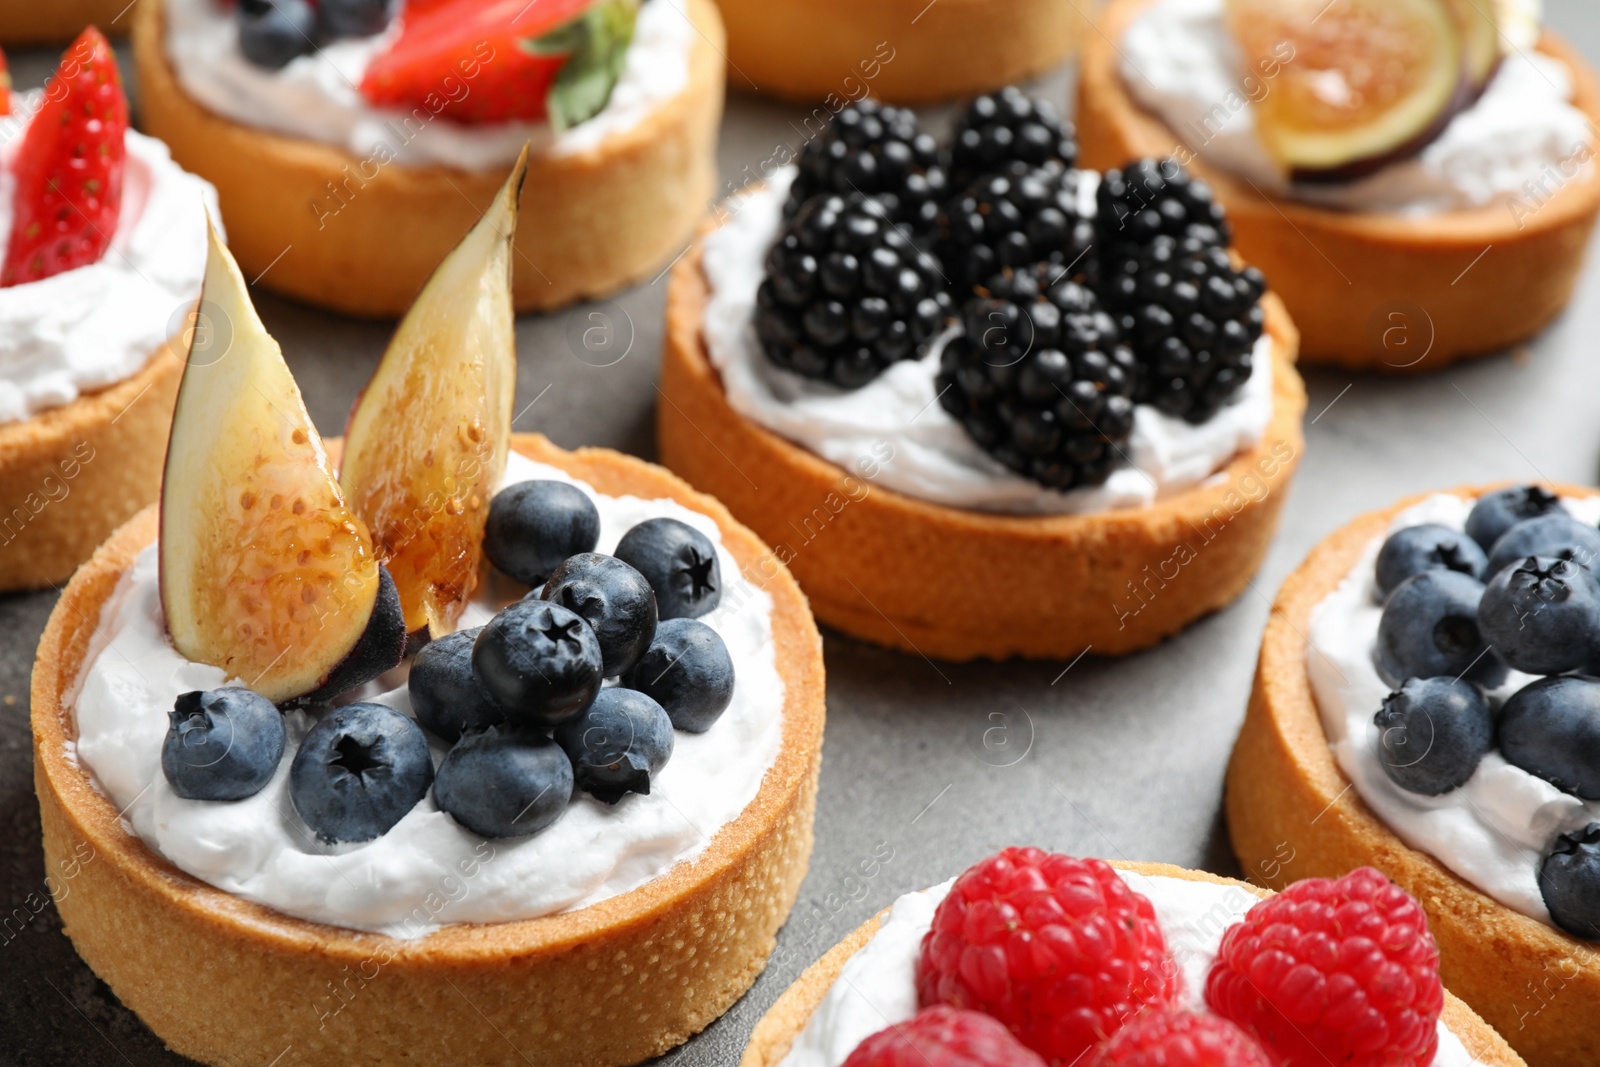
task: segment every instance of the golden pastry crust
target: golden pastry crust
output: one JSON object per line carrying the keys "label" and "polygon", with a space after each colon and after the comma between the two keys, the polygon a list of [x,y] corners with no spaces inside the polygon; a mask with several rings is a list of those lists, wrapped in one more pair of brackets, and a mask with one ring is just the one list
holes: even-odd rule
{"label": "golden pastry crust", "polygon": [[[940,659],[1071,658],[1090,648],[1098,655],[1122,654],[1149,646],[1231,602],[1249,583],[1265,555],[1303,445],[1304,387],[1294,368],[1298,334],[1279,301],[1269,294],[1263,302],[1273,346],[1274,415],[1260,444],[1234,458],[1215,478],[1149,506],[1082,516],[1005,516],[938,506],[872,484],[865,472],[849,472],[741,417],[731,408],[700,333],[708,293],[698,244],[674,269],[669,288],[657,437],[662,461],[700,489],[713,494],[769,542],[805,588],[818,619],[855,637]],[[968,598],[952,612],[950,590],[971,579],[1010,595]]]}
{"label": "golden pastry crust", "polygon": [[165,345],[136,374],[123,381],[27,419],[0,425],[0,591],[44,588],[63,584],[115,529],[157,498],[182,361]]}
{"label": "golden pastry crust", "polygon": [[[1120,78],[1118,42],[1130,23],[1152,0],[1110,0],[1096,16],[1098,31],[1086,35],[1081,63],[1076,117],[1084,166],[1105,170],[1137,157],[1178,153],[1192,172],[1206,179],[1227,209],[1239,253],[1263,270],[1302,331],[1302,359],[1307,363],[1400,373],[1429,372],[1464,358],[1492,353],[1531,337],[1559,313],[1571,297],[1600,204],[1600,168],[1592,164],[1538,202],[1531,199],[1514,213],[1512,203],[1412,219],[1391,214],[1338,212],[1264,195],[1254,185],[1200,161],[1173,131],[1131,99]],[[1539,50],[1562,60],[1574,76],[1575,105],[1600,123],[1600,83],[1580,54],[1548,31]]]}
{"label": "golden pastry crust", "polygon": [[920,103],[947,100],[993,89],[1040,74],[1063,62],[1075,47],[1086,21],[1073,4],[1055,0],[860,0],[718,0],[727,26],[730,75],[735,88],[771,93],[804,103],[854,100],[866,94],[889,102]]}
{"label": "golden pastry crust", "polygon": [[95,25],[110,38],[120,36],[127,31],[131,13],[127,12],[130,0],[52,0],[42,3],[25,0],[0,0],[0,43],[7,47],[64,44],[71,41],[89,25]]}
{"label": "golden pastry crust", "polygon": [[[1423,903],[1440,947],[1445,984],[1493,1024],[1534,1067],[1580,1067],[1600,1060],[1600,955],[1594,947],[1502,905],[1476,890],[1426,853],[1407,847],[1365,804],[1337,764],[1326,739],[1306,668],[1311,612],[1349,575],[1370,542],[1382,536],[1397,514],[1431,494],[1422,494],[1356,519],[1319,544],[1281,587],[1266,630],[1249,708],[1228,768],[1224,803],[1234,847],[1247,874],[1275,887],[1308,876],[1338,876],[1364,864],[1376,867]],[[1560,485],[1551,491],[1570,496],[1595,494],[1594,490]],[[1473,498],[1496,486],[1459,488],[1457,494]]]}
{"label": "golden pastry crust", "polygon": [[[181,90],[164,49],[163,0],[141,0],[133,35],[144,129],[167,143],[179,165],[216,185],[232,251],[245,274],[267,288],[312,304],[358,316],[395,317],[403,313],[441,260],[475,222],[504,181],[510,165],[479,171],[361,159],[342,148],[242,125],[205,109]],[[610,293],[660,270],[689,237],[713,195],[716,138],[724,96],[723,27],[712,0],[686,0],[683,7],[697,29],[687,86],[630,129],[611,135],[592,150],[561,156],[536,153],[529,161],[514,261],[514,300],[518,312],[545,310]]]}
{"label": "golden pastry crust", "polygon": [[[848,959],[872,938],[888,909],[866,922],[812,965],[787,989],[759,1021],[747,1045],[739,1067],[777,1067],[836,980]],[[1488,1067],[1519,1067],[1523,1062],[1497,1033],[1453,995],[1447,993],[1443,1017],[1450,1030],[1460,1039],[1476,1063]],[[1259,897],[1271,896],[1269,892],[1243,882],[1165,864],[1116,861],[1112,866],[1146,875],[1240,887]]]}
{"label": "golden pastry crust", "polygon": [[[118,814],[68,754],[75,723],[68,703],[102,608],[123,572],[155,535],[156,511],[149,508],[120,530],[77,575],[52,615],[38,650],[32,687],[36,790],[40,798],[47,869],[66,932],[89,965],[174,1051],[215,1065],[457,1063],[551,1067],[617,1067],[657,1055],[689,1038],[729,1008],[761,971],[798,891],[810,854],[824,712],[822,645],[802,594],[787,572],[766,566],[767,549],[718,504],[657,467],[602,449],[563,452],[538,435],[516,435],[516,451],[562,468],[606,493],[673,499],[713,517],[746,577],[772,595],[777,664],[786,686],[782,748],[755,800],[698,855],[636,890],[574,912],[519,922],[448,926],[416,942],[301,921],[212,888],[175,869],[122,828]],[[225,1011],[197,1010],[196,990],[207,1005],[228,1005]]]}

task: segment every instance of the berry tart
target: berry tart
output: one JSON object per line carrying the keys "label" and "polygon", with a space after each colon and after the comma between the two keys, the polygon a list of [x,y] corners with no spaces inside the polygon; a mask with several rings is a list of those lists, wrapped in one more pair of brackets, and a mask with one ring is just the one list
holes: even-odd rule
{"label": "berry tart", "polygon": [[[1148,212],[1126,200],[1127,187],[1076,167],[1073,131],[1046,105],[1010,88],[969,104],[947,149],[919,130],[912,112],[865,101],[846,108],[791,166],[730,203],[672,274],[657,433],[664,463],[726,503],[790,564],[822,621],[861,638],[946,659],[1112,655],[1148,646],[1234,599],[1260,564],[1300,453],[1304,390],[1294,368],[1297,331],[1260,274],[1230,254],[1227,221],[1205,186],[1169,162],[1147,164],[1170,177]],[[982,575],[995,588],[1028,589],[1028,596],[969,600],[953,610],[941,577]],[[1132,214],[1142,221],[1111,234],[1100,224]]]}
{"label": "berry tart", "polygon": [[1600,680],[1600,585],[1592,571],[1600,551],[1600,496],[1590,489],[1511,486],[1425,495],[1361,517],[1320,544],[1282,588],[1266,633],[1250,708],[1229,769],[1226,805],[1233,842],[1246,869],[1276,884],[1285,874],[1332,874],[1370,863],[1417,897],[1428,909],[1449,986],[1495,1025],[1531,1064],[1564,1067],[1593,1063],[1600,1054],[1600,954]]}
{"label": "berry tart", "polygon": [[[189,350],[160,503],[121,528],[74,577],[47,626],[33,674],[35,765],[48,864],[79,860],[71,892],[57,900],[67,935],[97,974],[174,1050],[209,1064],[410,1062],[619,1067],[665,1052],[726,1011],[762,970],[809,861],[823,719],[821,642],[798,587],[766,548],[717,504],[656,467],[605,450],[560,451],[541,437],[509,435],[515,360],[510,275],[520,166],[483,219],[426,285],[353,412],[344,441],[323,448],[279,351],[254,314],[238,266],[213,241],[201,313],[218,324]],[[195,989],[226,1012],[195,1011]]]}
{"label": "berry tart", "polygon": [[1537,0],[1276,0],[1111,0],[1085,44],[1076,110],[1087,162],[1109,167],[1135,156],[1173,153],[1209,181],[1231,214],[1240,252],[1263,270],[1302,330],[1305,361],[1399,372],[1429,371],[1465,357],[1496,351],[1533,336],[1565,306],[1573,291],[1600,203],[1600,168],[1595,167],[1593,123],[1600,118],[1600,81],[1575,50],[1539,25]]}
{"label": "berry tart", "polygon": [[0,125],[8,131],[0,155],[0,363],[0,591],[63,583],[114,529],[155,499],[182,362],[168,346],[185,328],[200,290],[206,259],[206,213],[217,209],[213,188],[174,163],[163,143],[128,130],[128,105],[109,43],[93,28],[84,31],[43,90],[11,95],[0,78]]}
{"label": "berry tart", "polygon": [[1162,864],[1116,863],[1010,847],[938,887],[905,895],[806,970],[756,1026],[741,1067],[1209,1067],[1322,1067],[1330,1063],[1367,1067],[1507,1067],[1523,1063],[1491,1028],[1442,988],[1434,942],[1419,903],[1369,868],[1336,880],[1303,880],[1275,896],[1248,884]]}
{"label": "berry tart", "polygon": [[534,0],[515,3],[464,0],[147,0],[139,5],[133,34],[144,126],[172,146],[174,157],[217,185],[234,252],[247,275],[271,290],[344,313],[377,317],[400,316],[436,265],[489,204],[524,144],[533,142],[517,244],[516,308],[539,311],[606,294],[658,271],[685,243],[713,194],[715,141],[725,81],[721,23],[712,0]]}
{"label": "berry tart", "polygon": [[0,4],[0,43],[9,46],[37,46],[55,44],[71,40],[88,26],[97,25],[113,36],[121,35],[128,23],[120,17],[127,13],[128,0],[52,0],[48,3],[29,3],[19,0]]}

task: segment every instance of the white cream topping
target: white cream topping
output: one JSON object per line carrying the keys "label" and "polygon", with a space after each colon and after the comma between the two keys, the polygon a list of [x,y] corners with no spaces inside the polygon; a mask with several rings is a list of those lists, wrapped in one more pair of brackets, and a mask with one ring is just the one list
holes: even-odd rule
{"label": "white cream topping", "polygon": [[[1080,514],[1147,505],[1207,480],[1236,454],[1259,443],[1272,417],[1272,340],[1264,335],[1254,351],[1254,372],[1239,393],[1209,421],[1197,426],[1144,405],[1136,407],[1133,433],[1123,448],[1125,457],[1104,484],[1060,493],[1012,473],[970,439],[963,427],[938,403],[937,376],[942,345],[936,344],[923,358],[895,363],[864,387],[850,392],[776,367],[764,355],[755,331],[754,313],[766,255],[780,229],[782,206],[797,170],[790,165],[773,174],[767,183],[728,202],[729,219],[705,239],[703,264],[710,291],[702,333],[731,405],[739,414],[843,468],[906,495],[950,507],[1025,514]],[[1092,214],[1094,182],[1083,181],[1086,214]]]}
{"label": "white cream topping", "polygon": [[[590,494],[601,513],[600,551],[608,553],[627,530],[647,517],[672,516],[696,527],[717,543],[725,588],[717,610],[703,619],[723,637],[737,672],[733,699],[723,715],[706,734],[676,733],[674,753],[647,795],[629,795],[613,807],[578,793],[561,819],[542,833],[526,838],[487,840],[469,832],[437,808],[431,793],[385,835],[361,846],[319,846],[295,812],[288,789],[289,763],[314,719],[303,711],[288,713],[289,743],[276,776],[258,795],[238,802],[195,801],[176,797],[159,767],[173,701],[183,692],[246,682],[227,679],[220,669],[187,661],[170,646],[160,608],[155,544],[143,551],[106,604],[74,704],[78,728],[77,757],[118,810],[131,832],[180,869],[220,889],[304,919],[413,939],[449,923],[510,921],[581,908],[639,887],[697,854],[753,800],[781,745],[784,685],[776,667],[771,596],[744,578],[712,519],[669,500],[603,496],[561,471],[511,454],[504,485],[538,477],[574,483]],[[373,699],[411,714],[402,671],[382,680],[392,687]],[[489,589],[475,599],[461,625],[481,625],[493,611]],[[432,740],[436,766],[448,747]]]}
{"label": "white cream topping", "polygon": [[[1542,859],[1556,836],[1600,820],[1600,802],[1586,802],[1507,762],[1497,749],[1489,752],[1466,784],[1442,796],[1428,797],[1407,792],[1394,783],[1382,768],[1375,716],[1391,688],[1377,675],[1375,652],[1382,606],[1376,599],[1375,562],[1387,534],[1427,522],[1462,530],[1474,501],[1440,493],[1399,514],[1387,533],[1369,543],[1352,572],[1312,611],[1307,668],[1324,729],[1337,762],[1367,806],[1407,845],[1429,854],[1477,889],[1508,907],[1545,923],[1552,922],[1536,880]],[[1600,519],[1600,498],[1564,499],[1564,506],[1579,520],[1594,526]],[[1495,710],[1533,677],[1512,671],[1505,683],[1488,695]]]}
{"label": "white cream topping", "polygon": [[[901,896],[870,941],[851,956],[779,1067],[838,1067],[861,1042],[883,1028],[910,1020],[916,1013],[915,966],[935,911],[954,883],[954,879],[935,887]],[[1204,982],[1226,929],[1242,918],[1260,900],[1241,887],[1119,871],[1124,882],[1151,901],[1172,955],[1184,974],[1179,1007],[1205,1012]],[[1460,1041],[1441,1020],[1439,1024],[1439,1047],[1432,1067],[1471,1067],[1475,1062]]]}
{"label": "white cream topping", "polygon": [[[443,165],[465,170],[483,170],[512,163],[525,143],[532,142],[536,152],[566,156],[592,150],[607,138],[630,129],[688,85],[690,58],[698,32],[678,4],[657,0],[642,5],[623,71],[604,109],[591,120],[558,134],[544,121],[470,125],[458,123],[438,114],[445,101],[463,99],[473,91],[472,77],[440,74],[438,107],[410,110],[373,107],[360,92],[359,85],[370,62],[396,39],[404,10],[382,35],[336,40],[276,71],[254,66],[240,53],[236,14],[216,0],[167,0],[167,53],[183,90],[207,108],[238,123],[341,147],[370,164]],[[492,54],[479,58],[492,64]]]}
{"label": "white cream topping", "polygon": [[[122,206],[113,242],[98,262],[38,281],[0,289],[0,426],[73,401],[85,392],[108,387],[137,373],[185,323],[184,314],[198,298],[206,262],[206,215],[220,221],[214,187],[174,164],[164,143],[129,130]],[[38,92],[18,96],[12,116],[0,117],[6,145],[0,152],[0,250],[4,250],[13,224],[15,182],[11,169],[26,126],[42,100]]]}
{"label": "white cream topping", "polygon": [[1506,37],[1511,49],[1479,99],[1451,119],[1446,128],[1417,154],[1391,163],[1370,176],[1344,183],[1290,185],[1255,133],[1253,101],[1272,91],[1271,78],[1245,64],[1223,20],[1223,0],[1156,0],[1127,30],[1120,43],[1122,81],[1136,102],[1162,119],[1180,142],[1215,167],[1255,183],[1263,190],[1328,207],[1419,216],[1504,203],[1518,222],[1587,168],[1593,149],[1587,116],[1572,104],[1573,77],[1561,61],[1535,51],[1538,32],[1537,10],[1523,4],[1508,12]]}

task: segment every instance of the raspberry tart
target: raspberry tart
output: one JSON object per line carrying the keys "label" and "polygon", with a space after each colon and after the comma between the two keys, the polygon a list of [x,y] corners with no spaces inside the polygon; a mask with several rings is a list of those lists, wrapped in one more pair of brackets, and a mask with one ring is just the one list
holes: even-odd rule
{"label": "raspberry tart", "polygon": [[525,142],[534,143],[525,187],[514,296],[518,311],[543,310],[607,294],[658,271],[686,242],[712,195],[715,138],[722,106],[724,62],[720,19],[711,0],[642,4],[637,0],[541,0],[520,4],[454,0],[275,0],[155,0],[139,4],[134,35],[144,126],[171,145],[176,158],[216,184],[236,255],[247,276],[280,293],[341,312],[373,317],[399,317],[436,265],[489,204]]}
{"label": "raspberry tart", "polygon": [[1592,123],[1600,116],[1600,81],[1576,51],[1538,24],[1538,5],[1467,0],[1361,0],[1327,11],[1315,0],[1112,0],[1099,13],[1099,33],[1086,36],[1077,111],[1087,162],[1108,167],[1142,155],[1174,153],[1213,185],[1235,224],[1239,250],[1263,270],[1301,327],[1307,362],[1399,372],[1426,371],[1525,341],[1559,313],[1573,291],[1600,203]]}
{"label": "raspberry tart", "polygon": [[1353,521],[1318,546],[1282,588],[1266,633],[1250,708],[1229,768],[1226,804],[1234,845],[1246,869],[1275,884],[1288,874],[1336,874],[1362,863],[1377,867],[1425,904],[1438,940],[1447,984],[1499,1028],[1530,1064],[1589,1064],[1600,1051],[1600,1029],[1589,1006],[1600,993],[1594,945],[1600,938],[1600,803],[1593,772],[1600,686],[1591,676],[1600,653],[1600,588],[1591,569],[1600,550],[1600,495],[1571,487],[1510,486],[1418,496]]}
{"label": "raspberry tart", "polygon": [[1337,880],[1303,880],[1276,896],[1248,884],[1166,865],[1086,860],[1011,847],[938,887],[905,895],[822,957],[785,992],[756,1026],[741,1067],[1041,1067],[1045,1065],[1205,1067],[1317,1067],[1328,1062],[1396,1067],[1509,1067],[1523,1062],[1495,1032],[1440,984],[1437,953],[1420,905],[1370,868]]}
{"label": "raspberry tart", "polygon": [[215,190],[174,163],[163,143],[128,130],[127,104],[113,54],[105,38],[91,27],[68,50],[47,89],[13,95],[0,88],[0,121],[15,131],[0,156],[0,237],[6,247],[0,270],[0,583],[0,591],[61,584],[116,527],[155,499],[181,363],[168,343],[186,327],[201,286],[206,257],[205,214],[215,211]]}
{"label": "raspberry tart", "polygon": [[[35,766],[47,864],[93,854],[58,903],[67,935],[97,974],[175,1051],[209,1064],[453,1062],[621,1067],[668,1051],[723,1013],[760,974],[809,861],[823,718],[821,642],[797,586],[765,547],[717,504],[660,469],[606,450],[561,451],[540,437],[509,434],[514,368],[510,275],[520,164],[486,216],[428,282],[358,403],[343,440],[324,449],[279,352],[254,315],[238,268],[213,240],[202,311],[228,328],[197,336],[185,366],[160,504],[125,524],[73,578],[44,633],[34,671]],[[195,988],[230,1008],[221,1014],[192,1010]]]}
{"label": "raspberry tart", "polygon": [[[664,462],[748,521],[794,569],[821,620],[857,637],[945,659],[1123,653],[1150,645],[1234,599],[1260,564],[1300,453],[1304,391],[1294,368],[1297,332],[1260,274],[1229,252],[1227,220],[1205,186],[1169,161],[1144,162],[1168,178],[1148,212],[1128,201],[1126,185],[1077,168],[1073,130],[1047,105],[1010,88],[972,101],[959,119],[951,146],[939,146],[906,110],[865,102],[847,107],[791,166],[729,204],[672,274],[657,434]],[[997,588],[1028,589],[1027,597],[979,598],[954,611],[938,575],[981,575]],[[1113,233],[1102,223],[1135,214],[1144,221]]]}

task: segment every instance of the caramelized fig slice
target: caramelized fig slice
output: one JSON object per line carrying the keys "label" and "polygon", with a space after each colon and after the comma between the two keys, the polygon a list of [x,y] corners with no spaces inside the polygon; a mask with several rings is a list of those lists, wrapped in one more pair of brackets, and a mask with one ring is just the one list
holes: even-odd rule
{"label": "caramelized fig slice", "polygon": [[1503,56],[1499,18],[1498,4],[1489,0],[1450,0],[1452,12],[1456,18],[1463,40],[1468,87],[1474,99],[1487,86]]}
{"label": "caramelized fig slice", "polygon": [[1280,71],[1256,107],[1257,131],[1264,145],[1289,175],[1302,180],[1342,180],[1360,176],[1422,148],[1439,133],[1467,99],[1464,41],[1449,0],[1338,0],[1227,0],[1228,24],[1249,67],[1275,60]]}
{"label": "caramelized fig slice", "polygon": [[452,630],[477,582],[489,502],[502,478],[508,449],[516,371],[511,294],[511,250],[527,156],[526,149],[486,213],[433,274],[400,324],[373,376],[356,403],[347,425],[340,479],[353,508],[372,530],[376,550],[397,583],[407,629],[440,636]]}
{"label": "caramelized fig slice", "polygon": [[293,377],[255,312],[235,261],[212,229],[202,295],[175,409],[160,502],[159,576],[162,604],[173,645],[186,658],[212,665],[277,703],[290,700],[384,669],[353,671],[343,665],[364,645],[360,659],[370,661],[375,649],[398,648],[404,637],[393,612],[386,622],[375,611],[382,582],[380,565],[363,522],[347,507]]}

